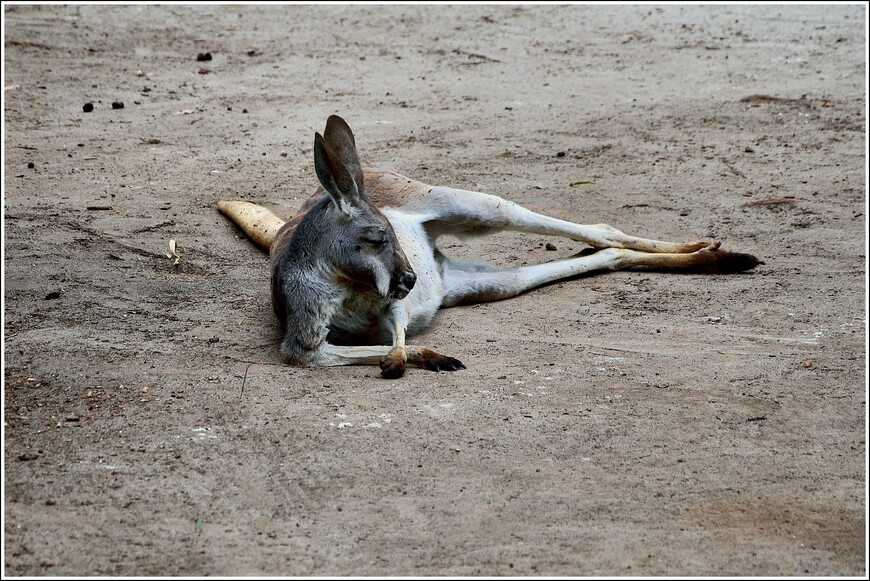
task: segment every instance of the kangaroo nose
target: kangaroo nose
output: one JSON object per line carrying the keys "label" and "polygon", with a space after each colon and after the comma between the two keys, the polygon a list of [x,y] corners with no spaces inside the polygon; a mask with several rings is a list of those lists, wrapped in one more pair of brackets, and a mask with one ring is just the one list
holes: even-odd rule
{"label": "kangaroo nose", "polygon": [[412,272],[406,272],[402,277],[399,284],[409,291],[414,288],[416,282],[417,276]]}

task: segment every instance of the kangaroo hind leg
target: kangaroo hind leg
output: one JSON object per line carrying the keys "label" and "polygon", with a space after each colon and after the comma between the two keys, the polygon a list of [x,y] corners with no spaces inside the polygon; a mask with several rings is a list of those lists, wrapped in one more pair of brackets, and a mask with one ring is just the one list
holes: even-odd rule
{"label": "kangaroo hind leg", "polygon": [[588,244],[595,248],[622,248],[654,253],[690,253],[706,248],[713,248],[716,243],[708,241],[676,243],[630,236],[607,224],[583,225],[533,212],[518,204],[497,196],[472,191],[441,187],[430,189],[426,198],[426,206],[431,216],[427,222],[427,227],[432,235],[451,234],[462,236],[472,236],[510,230],[563,237]]}
{"label": "kangaroo hind leg", "polygon": [[597,271],[611,271],[640,266],[668,270],[726,274],[748,270],[760,263],[753,255],[721,251],[715,243],[712,248],[705,248],[689,253],[652,253],[628,249],[606,248],[595,252],[537,265],[532,265],[515,268],[486,270],[467,268],[462,262],[448,259],[444,263],[444,274],[445,296],[442,307],[507,299],[548,283]]}

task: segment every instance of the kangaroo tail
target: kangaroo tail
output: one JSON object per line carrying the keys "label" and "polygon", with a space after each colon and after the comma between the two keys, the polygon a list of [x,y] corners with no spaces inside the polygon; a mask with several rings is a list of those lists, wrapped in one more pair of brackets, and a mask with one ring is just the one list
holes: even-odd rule
{"label": "kangaroo tail", "polygon": [[284,225],[285,221],[266,208],[249,202],[239,201],[226,201],[222,200],[217,203],[219,211],[241,227],[248,237],[262,249],[268,253],[279,229]]}

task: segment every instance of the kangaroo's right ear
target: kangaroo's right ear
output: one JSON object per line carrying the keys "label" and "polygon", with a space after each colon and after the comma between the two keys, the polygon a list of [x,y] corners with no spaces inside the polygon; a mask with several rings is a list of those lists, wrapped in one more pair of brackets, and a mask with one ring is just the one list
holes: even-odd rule
{"label": "kangaroo's right ear", "polygon": [[360,190],[351,173],[337,156],[329,150],[320,134],[316,132],[315,137],[314,152],[315,170],[318,178],[325,191],[331,196],[337,208],[345,215],[349,217],[353,207],[357,205],[360,199]]}
{"label": "kangaroo's right ear", "polygon": [[336,115],[331,115],[327,120],[326,126],[323,136],[325,142],[333,158],[339,160],[351,174],[362,194],[363,188],[363,173],[357,151],[354,136],[350,128],[342,118]]}

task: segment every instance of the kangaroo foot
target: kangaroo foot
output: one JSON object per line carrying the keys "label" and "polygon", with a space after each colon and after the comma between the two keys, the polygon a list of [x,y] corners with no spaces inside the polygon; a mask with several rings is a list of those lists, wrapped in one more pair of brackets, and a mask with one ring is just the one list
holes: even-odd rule
{"label": "kangaroo foot", "polygon": [[419,355],[421,366],[430,371],[455,371],[461,369],[466,369],[466,366],[459,360],[421,347]]}

